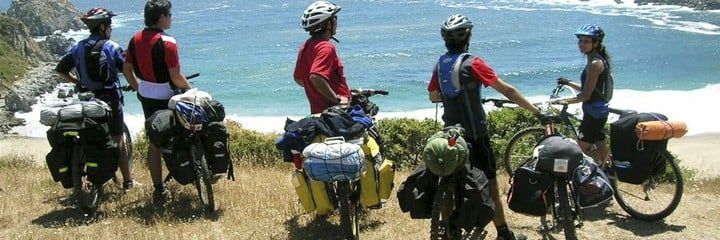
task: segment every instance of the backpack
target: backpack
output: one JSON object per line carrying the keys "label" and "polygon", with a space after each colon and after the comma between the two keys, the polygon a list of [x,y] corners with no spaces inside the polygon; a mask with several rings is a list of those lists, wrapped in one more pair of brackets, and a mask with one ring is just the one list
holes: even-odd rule
{"label": "backpack", "polygon": [[108,71],[109,67],[107,61],[108,56],[104,53],[103,48],[108,39],[103,39],[97,41],[94,45],[86,46],[85,53],[85,65],[90,79],[95,82],[107,82],[110,78]]}
{"label": "backpack", "polygon": [[608,72],[606,81],[604,81],[604,84],[596,86],[595,91],[605,102],[610,102],[613,96],[614,86],[614,80],[611,72],[609,68],[609,65],[605,59],[602,59],[603,65],[604,63],[605,68]]}

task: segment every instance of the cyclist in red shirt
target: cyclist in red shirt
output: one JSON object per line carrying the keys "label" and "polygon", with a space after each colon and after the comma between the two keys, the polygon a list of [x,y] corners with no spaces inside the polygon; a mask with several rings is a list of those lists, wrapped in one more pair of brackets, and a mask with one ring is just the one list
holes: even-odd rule
{"label": "cyclist in red shirt", "polygon": [[[146,3],[144,11],[145,29],[139,32],[130,40],[125,63],[123,67],[123,72],[131,87],[138,91],[137,96],[141,103],[146,120],[158,110],[168,109],[168,101],[174,94],[174,89],[189,89],[190,85],[185,77],[181,74],[177,44],[174,38],[168,35],[163,31],[170,28],[172,22],[171,3],[167,0],[151,0]],[[155,190],[154,195],[156,200],[163,200],[168,193],[162,181],[161,151],[150,143],[147,159],[151,177]]]}
{"label": "cyclist in red shirt", "polygon": [[335,45],[329,42],[330,39],[337,41],[334,37],[337,29],[337,18],[336,14],[341,10],[341,7],[333,3],[326,1],[317,1],[308,6],[301,18],[303,28],[310,33],[311,37],[302,45],[299,51],[294,74],[294,78],[298,85],[304,88],[305,92],[310,104],[312,114],[319,113],[332,106],[339,104],[348,104],[351,96],[346,80],[343,69],[343,64],[337,54]]}
{"label": "cyclist in red shirt", "polygon": [[496,164],[487,130],[487,121],[481,100],[481,86],[491,87],[522,107],[538,115],[539,110],[530,103],[526,99],[516,88],[500,79],[493,70],[483,59],[468,53],[473,23],[466,17],[462,15],[454,15],[447,19],[441,28],[441,34],[445,42],[447,53],[441,56],[434,70],[428,87],[429,97],[432,102],[442,102],[444,107],[443,120],[446,126],[452,126],[459,124],[466,129],[464,138],[471,144],[469,158],[471,165],[482,170],[489,180],[490,193],[495,203],[496,212],[493,221],[497,231],[497,239],[507,240],[526,239],[525,235],[513,233],[507,225],[496,178]]}

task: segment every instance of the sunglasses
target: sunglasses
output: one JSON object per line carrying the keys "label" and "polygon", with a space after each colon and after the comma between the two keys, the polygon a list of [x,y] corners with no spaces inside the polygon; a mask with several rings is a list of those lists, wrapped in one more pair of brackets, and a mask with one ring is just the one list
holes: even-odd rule
{"label": "sunglasses", "polygon": [[578,43],[586,44],[590,44],[594,42],[592,41],[594,40],[590,39],[579,38],[578,41]]}

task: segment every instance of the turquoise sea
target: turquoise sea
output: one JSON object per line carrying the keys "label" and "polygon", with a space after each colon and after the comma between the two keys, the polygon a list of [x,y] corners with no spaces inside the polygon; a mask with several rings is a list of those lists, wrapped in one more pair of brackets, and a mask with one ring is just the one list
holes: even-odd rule
{"label": "turquoise sea", "polygon": [[[631,3],[617,4],[612,0],[582,2],[573,0],[474,1],[338,0],[343,9],[339,14],[338,51],[345,65],[346,75],[351,88],[376,88],[389,90],[392,94],[376,99],[382,111],[400,116],[416,114],[435,107],[427,101],[426,86],[438,56],[444,52],[444,46],[439,34],[439,26],[448,16],[458,13],[466,15],[475,23],[471,52],[484,58],[503,79],[519,88],[525,95],[537,98],[548,94],[558,76],[578,79],[585,62],[584,56],[579,53],[573,32],[580,24],[595,23],[604,28],[607,34],[605,43],[612,56],[616,90],[615,104],[640,109],[663,111],[672,103],[673,113],[696,121],[698,127],[706,122],[684,112],[689,107],[720,101],[720,11],[699,11],[677,6],[638,6]],[[210,93],[225,104],[229,115],[252,122],[246,125],[257,126],[270,124],[260,119],[279,119],[284,116],[299,116],[310,112],[303,90],[294,83],[292,76],[298,49],[308,36],[300,27],[300,15],[311,1],[248,1],[219,0],[215,1],[173,1],[173,27],[168,31],[179,42],[182,68],[185,73],[202,73],[192,84]],[[143,27],[142,11],[145,1],[73,0],[81,12],[95,6],[103,6],[117,12],[112,39],[125,46],[132,35]],[[139,117],[141,113],[134,97],[130,96],[126,112]],[[702,132],[720,131],[718,127],[702,125]],[[7,8],[9,0],[0,1],[0,7]],[[485,95],[498,96],[494,91],[488,90]]]}

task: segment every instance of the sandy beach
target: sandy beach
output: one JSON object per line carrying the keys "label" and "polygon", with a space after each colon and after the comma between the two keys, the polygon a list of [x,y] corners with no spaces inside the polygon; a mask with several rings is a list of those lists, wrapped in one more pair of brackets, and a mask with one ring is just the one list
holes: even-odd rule
{"label": "sandy beach", "polygon": [[[671,139],[669,143],[668,148],[681,159],[681,165],[693,169],[697,171],[696,178],[708,178],[720,176],[720,156],[720,138],[720,133],[708,133],[684,137],[679,139]],[[7,137],[0,139],[0,157],[11,155],[28,156],[36,160],[37,163],[44,166],[45,156],[51,149],[45,138],[15,137]]]}

